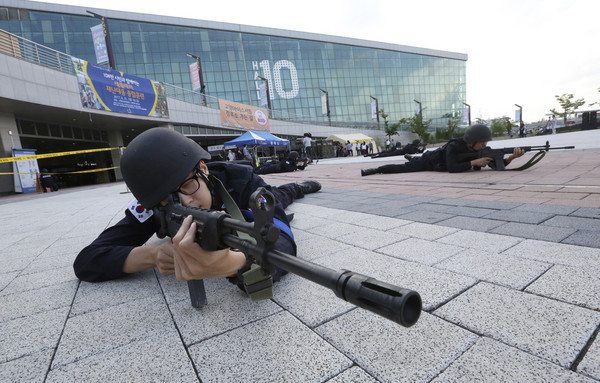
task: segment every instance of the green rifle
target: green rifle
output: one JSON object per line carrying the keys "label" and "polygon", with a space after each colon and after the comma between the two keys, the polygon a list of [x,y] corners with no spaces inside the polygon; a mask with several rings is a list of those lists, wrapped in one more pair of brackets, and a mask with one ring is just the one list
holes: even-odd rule
{"label": "green rifle", "polygon": [[[486,147],[476,152],[470,153],[463,153],[459,155],[459,159],[464,160],[472,160],[480,158],[492,158],[492,161],[487,165],[496,170],[506,170],[504,162],[504,155],[513,153],[515,148],[516,147],[509,147],[497,149],[493,149],[489,147]],[[533,146],[521,146],[520,148],[526,152],[533,151],[538,151],[526,164],[518,168],[508,170],[524,170],[534,165],[542,159],[548,150],[567,149],[574,149],[574,146],[555,147],[551,147],[548,140],[545,145]],[[480,170],[482,167],[474,167],[475,170]]]}
{"label": "green rifle", "polygon": [[[250,205],[255,221],[247,222],[235,219],[228,214],[218,211],[184,206],[180,203],[176,192],[170,195],[168,204],[155,209],[160,226],[158,234],[160,238],[175,236],[183,221],[188,215],[192,215],[197,225],[196,241],[205,251],[215,251],[227,248],[237,249],[245,254],[249,265],[255,266],[247,273],[255,275],[244,275],[244,283],[247,291],[251,298],[257,294],[260,299],[272,298],[272,275],[277,267],[328,288],[340,298],[357,306],[375,313],[406,327],[416,324],[421,312],[422,302],[420,295],[415,291],[398,287],[361,274],[346,270],[338,271],[298,258],[275,249],[274,245],[281,231],[273,222],[275,199],[272,193],[264,188],[260,188],[251,195]],[[194,295],[204,295],[204,287],[200,279],[188,285],[194,307]],[[262,293],[270,288],[271,294],[266,296]],[[256,271],[261,275],[256,278]],[[248,276],[252,280],[247,283]],[[196,289],[203,289],[200,293]]]}

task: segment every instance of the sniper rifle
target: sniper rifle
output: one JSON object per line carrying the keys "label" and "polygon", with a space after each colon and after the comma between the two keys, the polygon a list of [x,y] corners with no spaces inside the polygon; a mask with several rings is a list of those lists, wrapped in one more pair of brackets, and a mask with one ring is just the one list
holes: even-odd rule
{"label": "sniper rifle", "polygon": [[[183,221],[188,215],[192,215],[197,228],[195,241],[206,251],[214,251],[227,248],[237,249],[246,255],[250,270],[243,275],[245,287],[252,300],[268,299],[272,297],[272,275],[277,267],[328,288],[340,298],[357,306],[375,313],[406,327],[416,324],[421,312],[422,302],[420,295],[415,291],[389,284],[370,277],[347,270],[336,271],[285,253],[275,249],[274,245],[281,231],[273,222],[275,199],[272,193],[261,187],[254,192],[250,199],[250,205],[255,221],[247,222],[232,218],[231,215],[218,211],[185,206],[180,203],[177,193],[171,194],[167,205],[155,209],[160,226],[158,237],[175,236]],[[188,283],[194,304],[193,285]],[[187,282],[202,282],[201,280]]]}

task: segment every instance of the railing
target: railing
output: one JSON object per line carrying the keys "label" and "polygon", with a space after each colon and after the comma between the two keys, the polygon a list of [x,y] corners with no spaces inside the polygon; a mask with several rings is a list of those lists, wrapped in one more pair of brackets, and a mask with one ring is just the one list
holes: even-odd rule
{"label": "railing", "polygon": [[[72,56],[52,49],[6,31],[0,29],[0,54],[6,54],[28,62],[69,74],[76,75],[72,60]],[[197,105],[201,105],[210,108],[219,110],[218,98],[190,90],[166,83],[162,83],[167,90],[168,97]],[[294,114],[279,110],[271,109],[270,111],[271,119],[304,124],[321,125],[321,126],[329,124],[327,117],[314,117]],[[333,118],[332,122],[335,126],[352,128],[371,129],[378,130],[377,124],[373,123],[342,121]]]}

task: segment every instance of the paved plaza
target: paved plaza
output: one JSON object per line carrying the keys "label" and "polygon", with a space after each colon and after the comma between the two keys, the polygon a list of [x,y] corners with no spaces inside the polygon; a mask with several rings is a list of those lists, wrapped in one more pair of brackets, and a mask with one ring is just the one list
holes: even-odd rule
{"label": "paved plaza", "polygon": [[52,193],[0,197],[0,215],[4,218],[0,246],[0,382],[200,382],[499,382],[599,382],[600,374],[600,130],[491,142],[491,147],[539,145],[550,139],[552,146],[576,145],[576,150],[550,152],[536,167],[520,172],[486,170],[456,174],[427,172],[360,177],[360,169],[405,161],[399,157],[372,159],[361,157],[322,160],[301,172],[264,176],[269,183],[280,184],[308,179],[320,181],[324,189],[297,201],[288,208],[300,258],[335,269],[349,269],[420,293],[424,308],[418,323],[408,329],[338,299],[330,290],[291,274],[275,285],[275,299],[254,303],[226,280],[205,280],[209,305],[199,309],[191,307],[187,285],[151,270],[118,280],[100,283],[79,282],[71,265],[78,252],[108,226],[118,222],[132,197],[123,182],[70,189]]}

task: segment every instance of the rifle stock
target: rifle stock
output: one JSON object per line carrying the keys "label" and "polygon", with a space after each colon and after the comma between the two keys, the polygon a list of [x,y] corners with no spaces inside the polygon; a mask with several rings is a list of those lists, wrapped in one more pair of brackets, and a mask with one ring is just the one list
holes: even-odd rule
{"label": "rifle stock", "polygon": [[[168,205],[158,208],[157,218],[161,226],[158,235],[161,239],[166,235],[174,237],[186,216],[191,215],[197,224],[196,242],[205,250],[212,251],[227,248],[234,248],[246,254],[247,259],[252,260],[268,273],[273,274],[275,266],[332,290],[338,297],[357,306],[375,313],[406,327],[414,325],[420,316],[422,305],[421,297],[417,292],[380,281],[371,277],[346,270],[337,271],[296,257],[275,249],[274,245],[280,234],[279,228],[273,224],[273,218],[275,202],[273,195],[264,188],[260,188],[251,195],[250,205],[255,219],[253,223],[239,221],[222,212],[183,206],[171,196]],[[240,238],[238,232],[249,234],[253,239]]]}

